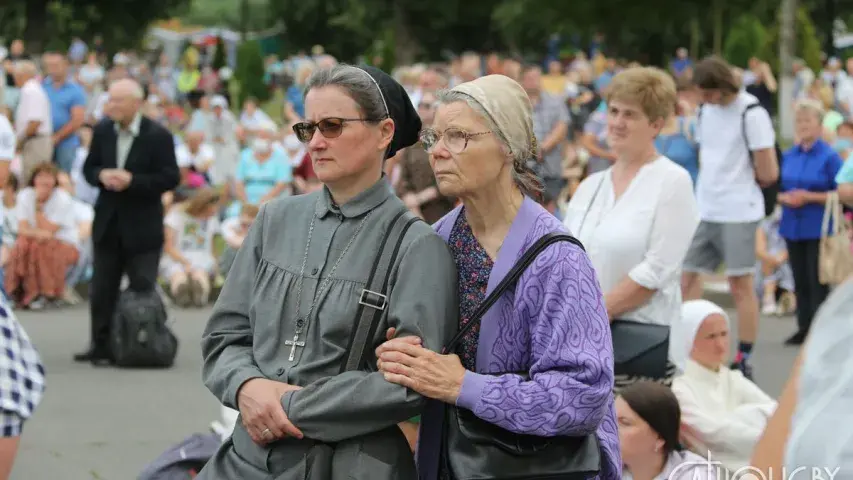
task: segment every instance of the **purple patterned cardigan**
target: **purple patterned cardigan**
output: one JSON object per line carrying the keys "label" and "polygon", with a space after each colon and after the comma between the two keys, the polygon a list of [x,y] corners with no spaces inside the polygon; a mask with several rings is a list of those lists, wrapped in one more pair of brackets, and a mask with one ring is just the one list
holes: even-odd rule
{"label": "purple patterned cardigan", "polygon": [[[473,411],[478,417],[511,431],[542,436],[598,434],[602,451],[600,480],[620,480],[622,471],[612,391],[614,382],[612,341],[602,293],[589,257],[575,245],[560,241],[543,251],[521,277],[516,288],[507,292],[482,318],[477,354],[477,372],[466,371],[457,405]],[[528,247],[546,233],[565,230],[561,222],[530,198],[525,198],[504,242],[489,277],[487,295],[496,287]],[[418,454],[419,480],[437,480],[443,419],[437,406],[428,404],[422,416]],[[433,226],[446,242],[462,207],[457,207]],[[529,370],[531,381],[522,381],[520,376],[509,374],[494,376],[486,373],[516,371]]]}

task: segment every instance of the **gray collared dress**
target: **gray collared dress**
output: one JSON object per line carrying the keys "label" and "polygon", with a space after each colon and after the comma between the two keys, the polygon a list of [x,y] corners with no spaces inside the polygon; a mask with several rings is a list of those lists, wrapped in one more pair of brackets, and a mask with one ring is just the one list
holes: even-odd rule
{"label": "gray collared dress", "polygon": [[[254,443],[239,420],[231,437],[202,471],[198,479],[284,480],[312,478],[306,470],[309,454],[317,442],[335,447],[330,479],[408,480],[416,478],[413,456],[406,441],[396,424],[420,414],[425,399],[415,392],[385,381],[381,373],[364,371],[341,372],[354,324],[360,296],[389,223],[404,207],[384,178],[342,206],[335,206],[326,188],[310,194],[277,199],[263,206],[235,260],[202,338],[204,384],[226,406],[237,409],[236,390],[249,378],[266,378],[304,387],[282,396],[282,406],[292,422],[306,437],[302,440],[289,438],[264,447]],[[388,327],[396,327],[400,335],[418,335],[426,347],[436,351],[449,340],[458,324],[455,264],[444,241],[426,224],[418,221],[407,231],[392,269],[388,291],[388,303],[371,343],[378,347]],[[352,243],[319,296],[312,315],[307,316],[317,291],[352,238]],[[305,264],[301,303],[296,301],[303,259]],[[313,217],[314,224],[308,255],[304,255]],[[296,347],[292,343],[299,324],[301,328]],[[370,214],[357,236],[358,225]],[[369,361],[375,371],[375,357]]]}

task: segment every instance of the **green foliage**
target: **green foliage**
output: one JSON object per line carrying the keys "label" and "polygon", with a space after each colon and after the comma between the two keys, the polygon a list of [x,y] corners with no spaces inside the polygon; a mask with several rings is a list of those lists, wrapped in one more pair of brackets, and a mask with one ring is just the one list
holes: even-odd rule
{"label": "green foliage", "polygon": [[[807,8],[802,7],[797,11],[796,20],[796,43],[795,55],[803,59],[813,71],[818,72],[822,67],[822,46],[814,24]],[[779,23],[775,22],[769,30],[767,39],[761,55],[777,73],[780,69],[779,58]]]}
{"label": "green foliage", "polygon": [[724,57],[733,65],[741,67],[746,67],[749,59],[754,56],[761,56],[764,52],[768,39],[768,33],[762,24],[761,20],[752,14],[743,14],[736,19],[725,38],[723,50]]}
{"label": "green foliage", "polygon": [[0,36],[7,38],[24,38],[30,51],[41,51],[47,48],[58,49],[67,49],[73,36],[79,36],[85,40],[89,40],[98,33],[102,36],[107,47],[112,50],[137,46],[151,22],[169,17],[189,5],[190,0],[6,0],[3,4],[3,11],[0,17]]}
{"label": "green foliage", "polygon": [[216,41],[215,51],[213,59],[212,64],[213,69],[218,72],[220,68],[221,68],[227,65],[226,51],[226,47],[222,37],[217,37],[217,43]]}
{"label": "green foliage", "polygon": [[[189,25],[194,25],[224,27],[239,30],[241,26],[241,0],[192,0],[191,5],[184,14],[179,17],[182,22]],[[251,31],[260,30],[272,26],[275,19],[268,14],[268,0],[247,0],[249,4],[249,14],[247,20],[247,28]]]}
{"label": "green foliage", "polygon": [[256,41],[248,41],[243,43],[238,47],[237,60],[236,79],[240,86],[239,97],[239,105],[242,105],[245,100],[249,97],[253,97],[257,98],[259,102],[264,102],[269,99],[270,94],[268,89],[263,80],[265,72],[264,61],[259,43]]}

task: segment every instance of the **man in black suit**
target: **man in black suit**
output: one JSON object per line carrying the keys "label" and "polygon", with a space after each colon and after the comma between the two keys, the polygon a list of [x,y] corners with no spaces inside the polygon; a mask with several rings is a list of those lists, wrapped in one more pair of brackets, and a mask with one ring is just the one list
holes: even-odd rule
{"label": "man in black suit", "polygon": [[173,189],[179,184],[180,176],[175,156],[174,139],[169,131],[141,114],[144,94],[139,84],[129,78],[115,81],[109,88],[108,117],[94,127],[90,150],[82,171],[90,184],[99,186],[100,192],[96,203],[92,234],[94,249],[93,275],[90,288],[91,342],[89,349],[74,356],[75,361],[105,364],[111,361],[110,343],[111,325],[116,306],[123,274],[127,274],[130,281],[130,289],[136,291],[149,291],[155,288],[159,263],[164,237],[162,194]]}

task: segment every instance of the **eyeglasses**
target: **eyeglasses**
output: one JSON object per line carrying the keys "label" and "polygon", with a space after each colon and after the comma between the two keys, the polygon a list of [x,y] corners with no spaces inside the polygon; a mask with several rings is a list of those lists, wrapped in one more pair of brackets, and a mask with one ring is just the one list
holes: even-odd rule
{"label": "eyeglasses", "polygon": [[431,109],[435,108],[436,104],[435,102],[421,102],[417,105],[419,109]]}
{"label": "eyeglasses", "polygon": [[348,122],[369,122],[378,120],[359,118],[351,119],[345,118],[329,117],[316,122],[301,122],[294,124],[292,128],[298,140],[307,145],[313,137],[316,130],[318,129],[323,137],[329,139],[337,138],[341,135],[344,124]]}
{"label": "eyeglasses", "polygon": [[453,154],[458,154],[462,152],[466,149],[470,139],[483,135],[490,134],[490,131],[471,133],[465,131],[457,128],[448,128],[442,133],[429,129],[423,130],[420,135],[420,140],[427,152],[431,152],[437,144],[439,140],[444,140],[445,147]]}

